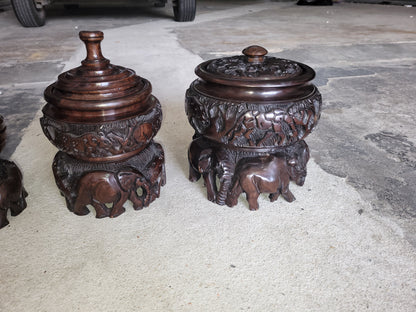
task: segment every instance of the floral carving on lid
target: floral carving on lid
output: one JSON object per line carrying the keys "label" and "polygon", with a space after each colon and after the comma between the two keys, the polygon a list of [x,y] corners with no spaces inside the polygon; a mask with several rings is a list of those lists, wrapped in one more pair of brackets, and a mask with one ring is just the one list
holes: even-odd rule
{"label": "floral carving on lid", "polygon": [[244,55],[216,59],[209,63],[206,68],[208,72],[215,74],[229,76],[237,78],[248,78],[269,79],[288,78],[300,75],[302,73],[302,69],[297,62],[289,60],[265,56],[268,52],[265,48],[258,46],[251,46],[246,48],[242,51]]}
{"label": "floral carving on lid", "polygon": [[233,56],[212,61],[207,67],[207,71],[217,74],[241,78],[270,78],[275,79],[279,77],[286,78],[297,76],[302,73],[301,67],[296,63],[292,61],[284,59],[280,59],[272,57],[265,57],[262,63],[255,63],[247,62],[247,56]]}
{"label": "floral carving on lid", "polygon": [[280,88],[293,87],[308,84],[315,76],[315,71],[307,65],[291,60],[266,56],[268,52],[264,47],[254,45],[246,48],[242,51],[243,55],[220,58],[207,61],[202,63],[196,67],[195,72],[201,79],[209,83],[213,83],[225,86],[256,88]]}

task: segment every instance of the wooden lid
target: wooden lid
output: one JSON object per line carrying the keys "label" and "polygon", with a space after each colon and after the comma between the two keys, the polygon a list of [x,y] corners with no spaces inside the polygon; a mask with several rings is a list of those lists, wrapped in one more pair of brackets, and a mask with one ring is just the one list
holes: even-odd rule
{"label": "wooden lid", "polygon": [[201,64],[195,69],[195,73],[201,78],[206,81],[224,85],[239,87],[258,87],[263,88],[290,87],[304,84],[312,80],[315,76],[314,70],[307,65],[290,60],[266,56],[268,52],[264,47],[254,45],[246,48],[242,51],[243,55],[221,58],[207,61]]}
{"label": "wooden lid", "polygon": [[82,65],[59,75],[58,80],[47,88],[43,94],[47,103],[43,109],[45,115],[56,120],[71,122],[94,122],[111,121],[135,116],[146,112],[154,106],[153,102],[149,100],[152,88],[150,82],[136,75],[133,70],[119,66],[113,65],[102,54],[100,44],[104,37],[102,31],[80,31],[79,36],[86,46],[87,56],[81,63]]}

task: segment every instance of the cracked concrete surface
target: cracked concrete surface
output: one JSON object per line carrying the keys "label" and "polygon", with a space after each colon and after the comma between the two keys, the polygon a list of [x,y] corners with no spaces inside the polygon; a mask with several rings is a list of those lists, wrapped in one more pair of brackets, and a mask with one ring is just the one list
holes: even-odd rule
{"label": "cracked concrete surface", "polygon": [[[9,268],[1,273],[0,311],[55,311],[58,305],[65,311],[84,310],[95,311],[177,311],[273,311],[414,311],[416,307],[416,194],[416,118],[413,112],[416,76],[416,8],[339,3],[331,7],[300,8],[292,2],[250,1],[200,1],[196,23],[179,24],[171,22],[171,8],[133,10],[124,17],[122,9],[76,10],[74,15],[59,8],[52,10],[46,27],[38,29],[21,29],[8,9],[0,14],[1,35],[0,58],[0,113],[6,116],[10,140],[2,156],[11,157],[21,164],[30,193],[29,206],[21,216],[10,219],[11,225],[0,231],[1,245],[0,260]],[[315,82],[324,97],[323,112],[318,128],[306,140],[312,152],[306,185],[302,188],[291,187],[298,201],[290,204],[281,200],[272,205],[262,197],[258,213],[249,213],[243,198],[235,209],[220,207],[205,201],[203,185],[186,182],[186,148],[192,134],[184,116],[183,100],[186,87],[194,79],[193,68],[202,60],[239,53],[245,46],[259,44],[266,47],[271,55],[296,60],[312,66],[317,72]],[[80,29],[97,29],[105,30],[104,55],[114,63],[132,68],[152,82],[154,93],[162,103],[165,119],[157,138],[164,146],[167,156],[168,183],[162,190],[162,196],[150,208],[136,213],[130,209],[115,220],[95,220],[93,216],[78,218],[67,211],[48,171],[55,150],[40,133],[37,120],[41,106],[43,89],[62,71],[78,65],[85,54],[76,35]],[[96,287],[117,294],[114,298],[89,292]],[[33,163],[44,171],[38,173],[27,160],[33,148]]]}

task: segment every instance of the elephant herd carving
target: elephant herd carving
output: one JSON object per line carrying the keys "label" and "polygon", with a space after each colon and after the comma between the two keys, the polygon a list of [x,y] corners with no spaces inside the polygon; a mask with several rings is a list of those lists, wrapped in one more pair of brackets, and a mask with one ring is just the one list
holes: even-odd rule
{"label": "elephant herd carving", "polygon": [[127,200],[131,201],[134,209],[138,210],[148,206],[153,201],[160,196],[160,189],[166,182],[166,177],[164,161],[164,153],[160,144],[151,142],[144,150],[126,161],[106,164],[86,162],[81,162],[60,151],[56,156],[52,166],[57,186],[66,200],[67,208],[72,212],[78,215],[85,215],[89,213],[89,204],[95,209],[97,218],[116,217],[126,211],[123,206]]}
{"label": "elephant herd carving", "polygon": [[[188,152],[189,168],[189,180],[193,182],[199,180],[202,175],[207,191],[207,199],[221,205],[236,206],[240,193],[245,192],[249,203],[250,210],[258,210],[257,199],[260,193],[270,192],[270,201],[275,201],[280,195],[290,203],[296,199],[289,189],[289,182],[294,181],[298,186],[303,186],[307,174],[306,167],[309,157],[309,150],[307,144],[302,140],[286,148],[264,151],[243,151],[216,143],[204,137],[200,136],[194,139],[190,145]],[[219,183],[218,190],[216,183],[218,177]]]}
{"label": "elephant herd carving", "polygon": [[[281,195],[288,203],[296,199],[289,189],[291,180],[302,187],[306,176],[306,166],[309,159],[309,148],[303,139],[283,148],[279,147],[266,149],[239,148],[215,142],[197,134],[188,149],[189,171],[189,180],[195,182],[202,178],[206,187],[208,200],[220,205],[235,206],[241,193],[245,192],[250,210],[255,210],[259,208],[257,200],[260,193],[269,193],[270,201],[274,201]],[[68,209],[79,216],[89,214],[91,206],[95,210],[97,218],[116,217],[122,214],[125,210],[124,204],[129,200],[135,210],[142,209],[159,197],[161,187],[166,183],[165,162],[163,149],[160,144],[151,141],[149,145],[138,154],[124,161],[112,163],[84,162],[74,158],[63,152],[58,152],[52,166],[57,186],[65,198]],[[10,210],[12,217],[25,210],[27,193],[22,182],[22,173],[14,163],[6,160],[0,160],[0,228],[8,225],[7,210]]]}

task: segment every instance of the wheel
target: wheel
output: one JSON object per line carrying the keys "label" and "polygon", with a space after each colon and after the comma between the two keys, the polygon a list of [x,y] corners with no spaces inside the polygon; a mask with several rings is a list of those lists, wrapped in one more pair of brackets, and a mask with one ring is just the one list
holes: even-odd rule
{"label": "wheel", "polygon": [[176,21],[181,22],[193,21],[195,17],[196,9],[196,0],[173,0],[173,4],[174,16]]}
{"label": "wheel", "polygon": [[45,11],[43,7],[37,7],[34,0],[11,0],[12,5],[16,16],[20,23],[25,27],[35,27],[44,26],[46,17]]}

